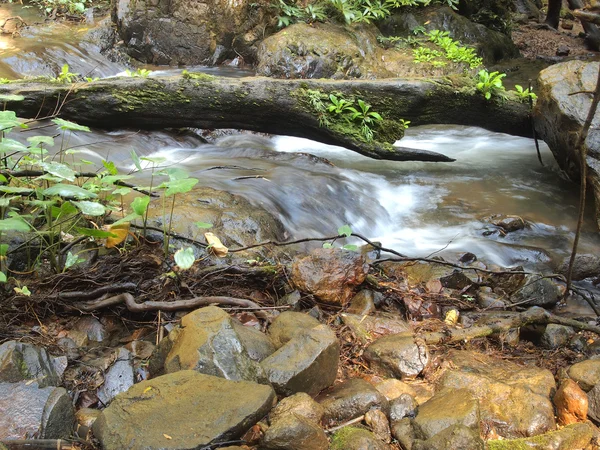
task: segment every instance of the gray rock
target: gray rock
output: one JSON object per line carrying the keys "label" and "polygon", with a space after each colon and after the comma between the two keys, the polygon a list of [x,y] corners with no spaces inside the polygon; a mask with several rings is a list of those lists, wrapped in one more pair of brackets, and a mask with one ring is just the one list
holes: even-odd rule
{"label": "gray rock", "polygon": [[570,340],[575,333],[572,327],[565,326],[556,324],[548,324],[541,338],[541,343],[544,348],[551,349],[555,349],[567,346]]}
{"label": "gray rock", "polygon": [[163,338],[155,348],[148,362],[148,370],[152,377],[156,377],[164,374],[164,366],[167,357],[173,347],[174,343],[177,339],[177,335],[183,330],[180,326],[175,326],[164,339]]}
{"label": "gray rock", "polygon": [[492,441],[487,442],[489,448],[541,450],[563,450],[586,449],[594,448],[595,437],[597,437],[597,428],[589,421],[586,423],[573,423],[555,431],[551,431],[541,435],[510,440]]}
{"label": "gray rock", "polygon": [[374,300],[375,296],[373,291],[364,289],[360,291],[351,299],[350,304],[347,310],[348,314],[353,314],[361,316],[368,315],[376,311]]}
{"label": "gray rock", "polygon": [[381,441],[389,444],[391,441],[391,434],[389,422],[385,413],[378,409],[371,409],[365,413],[364,420],[375,436],[377,436]]}
{"label": "gray rock", "polygon": [[82,333],[87,336],[89,341],[98,342],[102,342],[109,336],[103,324],[97,319],[91,316],[82,317],[74,324],[73,329],[77,332]]}
{"label": "gray rock", "polygon": [[260,448],[267,450],[327,450],[329,447],[329,441],[323,429],[316,423],[305,418],[291,413],[289,413],[278,418],[266,431]]}
{"label": "gray rock", "polygon": [[494,293],[490,287],[480,287],[477,292],[477,302],[480,307],[487,310],[492,309],[504,309],[506,306],[506,304],[500,295]]}
{"label": "gray rock", "polygon": [[538,276],[534,275],[526,278],[525,285],[517,291],[511,296],[511,302],[529,306],[553,306],[562,298],[565,288],[564,284],[560,283],[548,278],[541,278]]}
{"label": "gray rock", "polygon": [[406,378],[415,377],[420,374],[427,364],[429,360],[429,353],[425,343],[414,338],[412,334],[407,333],[387,336],[377,340],[367,347],[363,355],[366,360],[374,367],[380,370],[387,376],[402,378]]}
{"label": "gray rock", "polygon": [[416,417],[418,404],[413,396],[407,393],[404,393],[390,402],[390,408],[389,417],[392,424],[405,418],[406,417],[412,418]]}
{"label": "gray rock", "polygon": [[412,419],[408,418],[405,418],[392,423],[391,432],[392,430],[392,435],[400,444],[402,449],[407,450],[412,450],[414,442],[418,439],[424,439],[422,432]]}
{"label": "gray rock", "polygon": [[296,290],[290,293],[285,295],[279,299],[276,300],[276,306],[289,306],[293,310],[298,310],[302,308],[300,303],[302,296],[300,292]]}
{"label": "gray rock", "polygon": [[75,420],[75,413],[70,396],[64,388],[56,387],[41,387],[35,382],[22,382],[18,383],[0,383],[0,431],[0,439],[23,439],[27,438],[48,439],[65,439],[71,437]]}
{"label": "gray rock", "polygon": [[239,336],[229,315],[218,307],[210,306],[195,311],[183,317],[181,323],[182,329],[177,335],[172,347],[165,360],[165,372],[170,373],[182,370],[193,369],[205,374],[217,376],[236,381],[241,380],[268,383],[264,372],[259,364],[251,359],[243,346]]}
{"label": "gray rock", "polygon": [[341,314],[342,321],[347,325],[358,339],[365,344],[370,343],[374,336],[378,336],[390,334],[397,334],[410,331],[410,325],[404,320],[393,314],[381,312],[375,315],[368,316],[345,313]]}
{"label": "gray rock", "polygon": [[457,424],[450,427],[446,428],[440,433],[425,441],[415,441],[411,450],[447,450],[451,449],[470,450],[484,450],[484,443],[479,435],[479,431],[463,425]]}
{"label": "gray rock", "polygon": [[276,399],[272,387],[245,381],[233,381],[188,370],[184,370],[141,382],[135,385],[126,392],[117,396],[94,423],[93,428],[94,435],[98,438],[103,448],[110,449],[177,449],[198,448],[212,443],[236,439],[268,413]]}
{"label": "gray rock", "polygon": [[119,348],[116,360],[104,375],[104,383],[97,391],[98,398],[104,405],[108,405],[117,394],[127,391],[134,383],[134,372],[132,362],[132,356],[130,352],[123,348]]}
{"label": "gray rock", "polygon": [[330,450],[390,450],[389,446],[380,440],[372,433],[364,428],[352,427],[346,427],[339,430],[332,436],[331,441]]}
{"label": "gray rock", "polygon": [[320,394],[316,399],[323,407],[325,411],[323,418],[324,423],[331,425],[344,422],[352,419],[364,414],[368,411],[373,408],[381,409],[387,412],[388,408],[388,400],[372,385],[363,379],[355,378],[347,380]]}
{"label": "gray rock", "polygon": [[324,408],[311,397],[308,394],[300,392],[283,399],[279,402],[275,408],[271,411],[269,416],[272,423],[277,421],[280,417],[291,414],[305,418],[305,419],[318,424],[320,423],[324,414]]}
{"label": "gray rock", "polygon": [[432,437],[449,427],[456,425],[462,425],[477,430],[479,429],[480,413],[478,400],[466,389],[447,389],[440,392],[423,404],[419,406],[419,410],[415,420],[427,439]]}
{"label": "gray rock", "polygon": [[271,340],[277,349],[279,348],[296,336],[305,331],[311,329],[321,324],[318,320],[311,316],[303,313],[288,311],[282,313],[273,321],[268,330],[268,334]]}
{"label": "gray rock", "polygon": [[313,395],[330,386],[336,379],[340,350],[340,345],[334,333],[325,325],[320,325],[293,338],[273,354],[260,363],[266,373],[269,381],[280,395],[289,395],[299,392],[304,392]]}
{"label": "gray rock", "polygon": [[[582,280],[589,277],[600,276],[600,257],[593,254],[578,254],[575,258],[572,275],[572,280]],[[567,274],[570,257],[566,257],[561,263],[557,269],[557,273],[565,275]]]}
{"label": "gray rock", "polygon": [[600,359],[589,359],[572,365],[568,370],[569,377],[575,381],[586,392],[590,390],[600,382]]}
{"label": "gray rock", "polygon": [[66,357],[53,357],[47,353],[45,349],[36,347],[29,344],[12,341],[8,341],[0,346],[0,382],[18,382],[24,380],[36,380],[40,387],[53,386],[58,386],[61,382],[61,378],[66,366],[67,361]]}
{"label": "gray rock", "polygon": [[276,349],[269,337],[255,328],[243,325],[237,321],[233,321],[234,328],[238,335],[240,340],[250,359],[259,362],[274,353]]}
{"label": "gray rock", "polygon": [[597,422],[600,421],[600,384],[596,384],[592,389],[587,392],[588,402],[588,416]]}

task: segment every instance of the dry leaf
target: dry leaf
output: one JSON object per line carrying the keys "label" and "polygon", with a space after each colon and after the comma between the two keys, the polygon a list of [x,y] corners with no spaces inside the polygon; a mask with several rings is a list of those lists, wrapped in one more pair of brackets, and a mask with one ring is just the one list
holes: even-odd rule
{"label": "dry leaf", "polygon": [[150,387],[145,388],[143,392],[144,394],[152,390],[153,389],[152,386],[148,386]]}
{"label": "dry leaf", "polygon": [[105,248],[113,248],[115,247],[124,241],[129,233],[130,223],[126,222],[121,224],[108,227],[109,232],[116,235],[116,237],[108,237],[106,241]]}
{"label": "dry leaf", "polygon": [[426,284],[426,286],[427,290],[431,293],[440,293],[444,287],[439,279],[430,279]]}
{"label": "dry leaf", "polygon": [[458,322],[459,314],[458,310],[454,309],[447,311],[444,322],[448,325],[454,325]]}
{"label": "dry leaf", "polygon": [[210,232],[206,232],[204,236],[213,254],[218,257],[225,257],[228,253],[228,248],[223,245],[218,237]]}
{"label": "dry leaf", "polygon": [[171,440],[172,438],[172,437],[166,434],[163,434],[163,435],[166,439]]}

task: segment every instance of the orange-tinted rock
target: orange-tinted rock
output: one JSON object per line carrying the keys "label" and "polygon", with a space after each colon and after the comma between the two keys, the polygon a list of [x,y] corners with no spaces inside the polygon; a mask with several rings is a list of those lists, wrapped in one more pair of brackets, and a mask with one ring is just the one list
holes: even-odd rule
{"label": "orange-tinted rock", "polygon": [[561,384],[554,397],[554,402],[557,412],[557,417],[559,424],[566,425],[587,420],[588,406],[588,398],[585,392],[579,386],[576,382],[570,379],[565,379]]}

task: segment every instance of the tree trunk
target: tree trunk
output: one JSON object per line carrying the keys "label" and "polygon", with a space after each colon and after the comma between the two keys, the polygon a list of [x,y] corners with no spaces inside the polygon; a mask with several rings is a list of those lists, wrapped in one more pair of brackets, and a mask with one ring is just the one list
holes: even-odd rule
{"label": "tree trunk", "polygon": [[560,18],[560,13],[562,4],[562,0],[548,0],[548,9],[545,21],[546,24],[555,29],[558,29]]}
{"label": "tree trunk", "polygon": [[[173,127],[222,128],[235,128],[275,134],[303,137],[329,144],[340,145],[372,158],[394,160],[447,161],[453,160],[438,153],[390,146],[404,135],[400,120],[411,120],[411,125],[434,124],[452,124],[478,126],[491,130],[525,136],[530,134],[529,105],[517,101],[494,99],[487,102],[475,88],[473,79],[465,77],[438,79],[390,79],[371,81],[283,80],[255,77],[236,79],[200,75],[196,78],[178,76],[149,78],[117,78],[65,86],[54,82],[13,82],[0,86],[0,94],[19,94],[25,97],[24,102],[7,101],[6,108],[15,111],[20,117],[37,118],[57,115],[81,124],[104,128],[124,128],[157,129]],[[358,121],[350,122],[332,113],[318,112],[311,101],[316,94],[325,110],[332,105],[329,94],[354,101],[354,107],[358,109],[359,98],[372,106],[370,111],[379,113],[384,119],[381,125],[372,125],[375,139],[369,142],[362,136]],[[329,126],[323,124],[318,118],[330,120]]]}

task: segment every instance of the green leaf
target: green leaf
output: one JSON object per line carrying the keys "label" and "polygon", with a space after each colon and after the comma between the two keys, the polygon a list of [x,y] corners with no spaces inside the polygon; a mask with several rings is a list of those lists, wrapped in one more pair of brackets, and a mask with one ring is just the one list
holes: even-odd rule
{"label": "green leaf", "polygon": [[123,223],[132,222],[132,221],[143,217],[144,216],[135,213],[131,213],[115,222],[110,225],[114,226],[119,225]]}
{"label": "green leaf", "polygon": [[130,155],[133,162],[138,171],[141,171],[142,169],[140,159],[134,149],[133,148],[130,152]]}
{"label": "green leaf", "polygon": [[0,154],[5,153],[23,152],[27,152],[28,148],[23,144],[15,140],[6,138],[0,142]]}
{"label": "green leaf", "polygon": [[71,198],[77,198],[82,199],[91,198],[95,198],[98,196],[91,192],[74,185],[65,184],[59,183],[44,190],[43,194],[47,196],[52,196],[57,195],[62,197]]}
{"label": "green leaf", "polygon": [[325,243],[321,246],[325,249],[329,249],[333,248],[333,245],[330,243]]}
{"label": "green leaf", "polygon": [[115,182],[133,178],[133,176],[132,175],[128,175],[122,174],[123,175],[115,174],[113,175],[102,176],[101,181],[108,184],[114,184]]}
{"label": "green leaf", "polygon": [[33,193],[34,189],[22,187],[8,186],[0,186],[0,192],[15,194],[26,194]]}
{"label": "green leaf", "polygon": [[347,237],[350,237],[352,233],[352,230],[350,226],[349,225],[345,225],[337,229],[338,233],[338,235],[343,235]]}
{"label": "green leaf", "polygon": [[101,204],[96,202],[88,201],[80,201],[78,202],[74,202],[75,206],[85,215],[92,216],[99,216],[104,215],[106,211],[105,207]]}
{"label": "green leaf", "polygon": [[7,129],[17,127],[22,127],[23,125],[17,118],[15,111],[0,111],[0,129],[6,130]]}
{"label": "green leaf", "polygon": [[0,271],[0,283],[6,283],[7,281],[7,277],[5,273]]}
{"label": "green leaf", "polygon": [[80,262],[83,262],[84,260],[83,258],[79,258],[78,256],[73,254],[69,251],[66,258],[65,265],[64,264],[65,269],[68,269],[76,264]]}
{"label": "green leaf", "polygon": [[0,183],[4,183],[8,182],[7,178],[4,175],[0,174]]}
{"label": "green leaf", "polygon": [[28,138],[27,139],[27,140],[33,148],[34,147],[39,147],[40,144],[44,144],[48,146],[54,146],[54,140],[52,137],[48,136],[33,136]]}
{"label": "green leaf", "polygon": [[31,293],[27,286],[23,286],[23,288],[15,287],[13,288],[16,293],[19,294],[29,297],[31,294]]}
{"label": "green leaf", "polygon": [[168,197],[177,194],[189,192],[199,181],[198,179],[194,178],[187,178],[183,179],[179,179],[171,181],[163,184],[166,186],[165,196]]}
{"label": "green leaf", "polygon": [[118,170],[114,162],[110,161],[107,161],[103,160],[102,163],[105,168],[106,168],[110,175],[114,175],[113,176],[118,174]]}
{"label": "green leaf", "polygon": [[49,163],[42,163],[41,165],[43,169],[51,174],[60,178],[65,179],[72,182],[75,181],[76,176],[74,171],[66,165],[58,162],[51,162]]}
{"label": "green leaf", "polygon": [[0,220],[0,231],[10,231],[27,232],[30,230],[30,226],[24,220],[17,218],[7,218],[9,219]]}
{"label": "green leaf", "polygon": [[12,196],[10,197],[4,197],[0,198],[0,207],[8,207],[11,201],[16,198],[20,198],[16,196]]}
{"label": "green leaf", "polygon": [[116,234],[105,231],[92,228],[85,228],[80,227],[76,228],[76,230],[79,234],[90,237],[104,239],[104,238],[113,237],[117,237],[117,235]]}
{"label": "green leaf", "polygon": [[209,229],[213,227],[213,224],[208,223],[199,221],[194,223],[196,226],[197,227],[201,229]]}
{"label": "green leaf", "polygon": [[353,244],[347,244],[343,246],[342,249],[350,251],[358,251],[358,246]]}
{"label": "green leaf", "polygon": [[0,256],[6,256],[8,252],[9,246],[8,244],[0,244]]}
{"label": "green leaf", "polygon": [[59,129],[63,130],[74,131],[81,131],[88,132],[92,131],[89,128],[89,127],[77,124],[77,123],[58,118],[51,121],[57,125]]}
{"label": "green leaf", "polygon": [[167,168],[169,169],[162,170],[161,173],[168,176],[170,181],[185,179],[189,177],[189,173],[186,170],[178,168]]}
{"label": "green leaf", "polygon": [[132,201],[131,206],[131,207],[136,215],[142,216],[145,214],[148,207],[150,201],[150,197],[149,196],[145,196],[143,197],[137,197]]}
{"label": "green leaf", "polygon": [[21,95],[15,94],[0,94],[0,101],[6,102],[11,101],[15,102],[22,101],[26,98],[25,97]]}
{"label": "green leaf", "polygon": [[125,187],[115,189],[112,193],[115,195],[121,195],[121,196],[129,194],[132,190],[131,188]]}
{"label": "green leaf", "polygon": [[180,249],[175,252],[174,257],[176,263],[180,269],[185,270],[191,268],[195,261],[194,252],[192,247],[188,247],[184,249]]}

